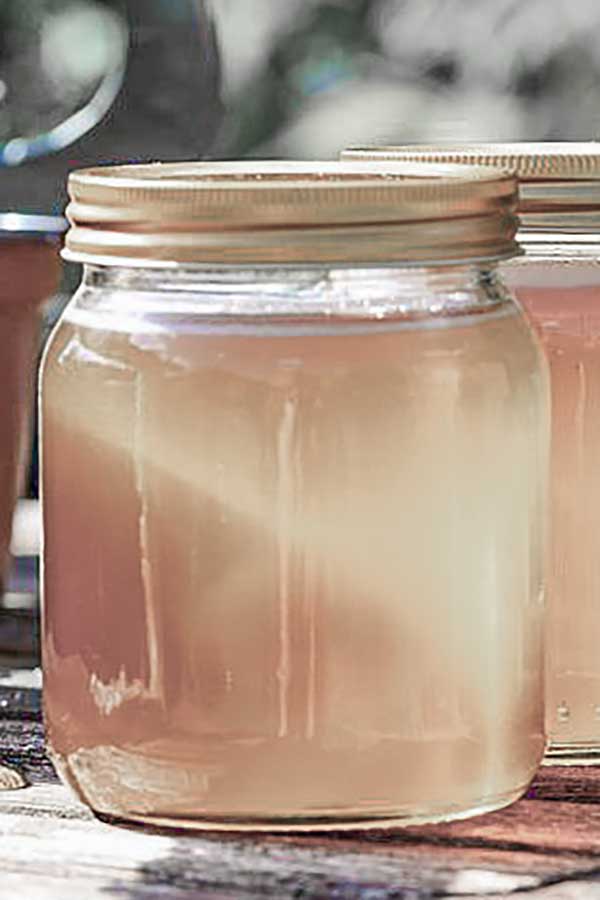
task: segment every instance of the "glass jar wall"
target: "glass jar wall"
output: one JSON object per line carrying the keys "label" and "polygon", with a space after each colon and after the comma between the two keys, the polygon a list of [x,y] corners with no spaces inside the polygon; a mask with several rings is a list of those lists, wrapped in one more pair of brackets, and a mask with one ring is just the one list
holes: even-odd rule
{"label": "glass jar wall", "polygon": [[578,244],[557,235],[545,240],[524,233],[522,237],[528,258],[506,268],[506,277],[539,333],[549,361],[552,380],[552,473],[550,499],[552,523],[548,569],[549,611],[546,636],[547,650],[546,700],[548,733],[551,739],[549,761],[567,763],[597,762],[600,757],[600,667],[597,650],[600,627],[598,601],[600,586],[600,555],[598,551],[598,527],[600,519],[600,485],[596,469],[600,442],[600,242],[592,236],[580,235]]}

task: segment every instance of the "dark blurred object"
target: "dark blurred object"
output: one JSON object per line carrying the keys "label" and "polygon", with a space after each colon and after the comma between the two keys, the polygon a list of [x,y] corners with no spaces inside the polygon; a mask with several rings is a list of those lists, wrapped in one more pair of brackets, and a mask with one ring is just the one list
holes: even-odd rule
{"label": "dark blurred object", "polygon": [[9,167],[23,164],[69,146],[96,124],[110,109],[121,87],[127,55],[127,29],[123,18],[109,7],[93,2],[58,3],[54,0],[40,0],[34,3],[4,2],[0,9],[0,61],[1,65],[0,110],[0,165]]}
{"label": "dark blurred object", "polygon": [[[17,499],[25,485],[31,442],[31,426],[36,368],[43,304],[56,289],[60,276],[58,242],[65,225],[63,218],[23,215],[11,212],[0,214],[0,381],[2,385],[0,396],[0,594],[0,654],[21,651],[32,656],[35,651],[36,629],[32,627],[31,580],[28,585],[29,600],[21,593],[15,598],[12,591],[15,572],[19,581],[23,571],[18,562],[9,560],[9,552],[13,515]],[[12,567],[12,572],[7,581],[7,573]]]}
{"label": "dark blurred object", "polygon": [[35,373],[40,337],[40,325],[44,303],[56,290],[60,278],[59,241],[66,224],[61,217],[26,216],[13,213],[0,214],[0,381],[2,388],[0,395],[0,589],[3,585],[9,547],[13,512],[17,497],[24,488],[30,453],[31,428],[30,423],[34,397]]}
{"label": "dark blurred object", "polygon": [[12,554],[4,594],[0,602],[0,675],[2,664],[34,665],[39,657],[38,584],[40,537],[40,510],[37,500],[22,500],[18,502],[14,519],[11,550]]}
{"label": "dark blurred object", "polygon": [[289,28],[281,32],[262,66],[251,80],[244,85],[229,108],[219,146],[226,153],[243,156],[274,140],[291,122],[303,105],[309,103],[312,97],[367,72],[376,58],[378,43],[370,27],[370,18],[374,3],[370,0],[348,0],[343,4],[330,1],[322,4],[309,4],[290,20]]}
{"label": "dark blurred object", "polygon": [[600,83],[600,4],[595,0],[531,0],[527,4],[508,0],[288,0],[223,0],[214,6],[223,58],[224,88],[228,111],[219,151],[226,155],[335,157],[340,149],[351,144],[425,142],[440,140],[547,139],[587,139],[600,133],[600,108],[596,102]]}
{"label": "dark blurred object", "polygon": [[209,151],[221,113],[219,63],[214,29],[204,0],[47,0],[2,0],[0,7],[0,156],[0,207],[19,211],[60,212],[65,202],[64,186],[68,172],[74,168],[112,162],[200,157]]}

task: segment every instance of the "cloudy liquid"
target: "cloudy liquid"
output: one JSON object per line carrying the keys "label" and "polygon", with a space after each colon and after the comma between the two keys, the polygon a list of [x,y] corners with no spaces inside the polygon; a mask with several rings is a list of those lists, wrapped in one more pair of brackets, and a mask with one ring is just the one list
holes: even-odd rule
{"label": "cloudy liquid", "polygon": [[547,728],[551,743],[549,760],[581,763],[600,760],[600,325],[600,272],[594,264],[530,263],[516,268],[511,280],[542,339],[550,364],[552,400],[551,499],[551,528],[548,587],[547,662]]}
{"label": "cloudy liquid", "polygon": [[50,745],[62,773],[99,812],[140,820],[190,824],[300,827],[449,818],[510,802],[528,785],[543,751],[541,659],[541,514],[544,449],[544,395],[536,345],[514,308],[503,305],[491,312],[427,322],[334,320],[198,324],[198,319],[122,332],[110,317],[72,310],[56,334],[46,360],[43,405],[45,638],[45,704]]}

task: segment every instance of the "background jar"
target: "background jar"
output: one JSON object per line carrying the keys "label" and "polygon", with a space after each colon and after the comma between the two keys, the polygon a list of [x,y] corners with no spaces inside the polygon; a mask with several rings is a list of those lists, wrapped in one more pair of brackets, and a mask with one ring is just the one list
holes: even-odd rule
{"label": "background jar", "polygon": [[35,381],[37,355],[40,348],[40,325],[43,304],[57,288],[60,275],[60,265],[57,242],[66,224],[62,218],[6,213],[0,213],[0,512],[0,617],[3,613],[2,594],[8,561],[13,516],[17,496],[24,486],[30,445],[30,427],[33,414],[33,388]]}
{"label": "background jar", "polygon": [[383,176],[368,164],[223,163],[105,169],[72,175],[68,256],[85,262],[84,281],[48,343],[42,386],[42,478],[44,525],[44,650],[46,719],[50,749],[61,773],[96,811],[123,818],[195,827],[320,828],[455,818],[504,805],[522,794],[543,755],[541,538],[547,414],[544,369],[535,336],[496,273],[496,261],[514,254],[516,181],[503,173],[449,166],[402,166]]}
{"label": "background jar", "polygon": [[600,441],[600,153],[598,143],[563,143],[415,146],[348,151],[344,157],[389,160],[432,160],[498,165],[517,172],[520,182],[520,241],[527,254],[504,266],[504,274],[540,335],[550,364],[552,395],[552,440],[550,498],[551,524],[548,582],[547,661],[546,669],[547,729],[550,739],[547,762],[569,764],[597,762],[600,758],[600,485],[598,464]]}

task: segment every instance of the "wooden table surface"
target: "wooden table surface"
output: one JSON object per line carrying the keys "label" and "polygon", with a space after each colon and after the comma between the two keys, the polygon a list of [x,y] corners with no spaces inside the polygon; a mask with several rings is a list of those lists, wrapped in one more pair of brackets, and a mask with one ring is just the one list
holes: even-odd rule
{"label": "wooden table surface", "polygon": [[508,809],[460,823],[403,830],[341,833],[307,836],[186,835],[120,827],[100,822],[61,786],[44,752],[38,671],[0,669],[0,762],[18,768],[29,782],[20,790],[0,791],[0,900],[109,900],[116,897],[125,900],[241,900],[258,897],[303,900],[328,897],[337,900],[417,900],[421,898],[526,896],[527,900],[600,900],[600,769],[544,769],[525,799]]}

